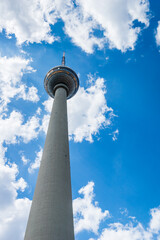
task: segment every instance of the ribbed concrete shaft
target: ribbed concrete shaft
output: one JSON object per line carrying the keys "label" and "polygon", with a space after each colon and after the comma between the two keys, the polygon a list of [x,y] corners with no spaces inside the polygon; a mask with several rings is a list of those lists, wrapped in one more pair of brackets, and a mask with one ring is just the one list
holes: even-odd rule
{"label": "ribbed concrete shaft", "polygon": [[66,90],[62,88],[58,88],[55,94],[55,98],[51,114],[50,121],[46,138],[43,154],[36,187],[32,204],[29,218],[25,236],[24,240],[74,240],[73,218],[72,207],[72,197],[71,190],[70,169],[69,150],[68,137],[67,109],[66,98]]}

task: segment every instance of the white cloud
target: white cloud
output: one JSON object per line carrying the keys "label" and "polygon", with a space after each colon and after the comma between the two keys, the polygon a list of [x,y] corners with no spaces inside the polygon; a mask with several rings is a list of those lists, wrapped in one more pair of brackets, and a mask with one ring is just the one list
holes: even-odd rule
{"label": "white cloud", "polygon": [[17,166],[14,163],[11,167],[7,165],[5,166],[2,164],[1,163],[0,170],[0,180],[1,178],[0,190],[1,194],[0,195],[0,205],[3,210],[7,205],[9,203],[13,201],[13,199],[15,199],[17,195],[16,188],[13,184],[14,183],[15,183],[16,176],[18,172]]}
{"label": "white cloud", "polygon": [[23,154],[21,157],[21,159],[24,165],[26,165],[30,160],[25,157]]}
{"label": "white cloud", "polygon": [[[27,143],[31,140],[37,137],[38,133],[39,121],[39,119],[34,116],[28,119],[29,120],[25,123],[22,122],[24,122],[22,114],[20,112],[12,111],[9,116],[9,117],[4,116],[6,115],[1,115],[0,118],[0,143],[6,142],[8,144],[12,144],[16,143],[19,139],[20,138],[22,138],[25,143]],[[9,132],[8,130],[8,126],[10,126]]]}
{"label": "white cloud", "polygon": [[120,223],[113,223],[115,224],[110,224],[108,228],[104,229],[101,235],[98,239],[99,240],[149,240],[153,239],[152,236],[152,235],[149,231],[145,231],[143,227],[140,223],[138,225],[134,227],[132,223],[124,225]]}
{"label": "white cloud", "polygon": [[20,0],[22,1],[16,0],[14,1],[14,5],[12,0],[8,0],[4,1],[0,1],[0,30],[5,29],[6,32],[8,36],[11,36],[11,34],[15,34],[16,39],[17,37],[18,44],[21,44],[25,42],[32,42],[30,43],[36,42],[40,43],[41,41],[45,41],[51,43],[56,39],[50,34],[51,29],[50,26],[50,22],[55,23],[55,18],[53,13],[51,17],[49,12],[53,10],[54,2],[50,0],[50,7],[47,3],[49,2],[43,3],[46,1],[40,0]]}
{"label": "white cloud", "polygon": [[64,1],[59,1],[62,3],[58,6],[57,10],[65,24],[64,27],[65,32],[70,36],[72,41],[77,45],[81,47],[84,51],[88,53],[92,53],[93,52],[93,48],[96,44],[101,50],[104,45],[105,41],[105,39],[103,38],[99,38],[94,35],[94,29],[98,29],[101,30],[98,22],[97,22],[86,13],[83,8],[81,2],[77,1],[74,2],[78,4],[77,5],[76,8],[72,1],[68,0],[64,5]]}
{"label": "white cloud", "polygon": [[93,141],[93,136],[97,134],[101,128],[103,128],[108,127],[111,123],[112,117],[114,116],[113,111],[113,109],[108,107],[107,104],[105,96],[106,92],[106,90],[103,78],[97,78],[94,82],[93,78],[91,84],[87,89],[81,88],[80,88],[78,92],[75,96],[75,97],[68,101],[68,108],[69,130],[69,134],[72,139],[77,142],[81,142],[84,139],[91,142]]}
{"label": "white cloud", "polygon": [[39,106],[36,112],[38,116],[39,115],[40,115],[42,110],[41,109]]}
{"label": "white cloud", "polygon": [[1,144],[3,143],[0,143],[0,164],[5,162],[6,161],[5,154],[7,150],[7,147],[5,147]]}
{"label": "white cloud", "polygon": [[18,98],[21,98],[26,101],[26,100],[30,101],[35,102],[39,101],[38,92],[37,88],[33,86],[28,88],[27,90],[27,87],[23,87],[23,89],[21,85],[21,91],[18,96]]}
{"label": "white cloud", "polygon": [[[92,77],[90,80],[90,86],[86,89],[80,87],[77,94],[73,98],[68,101],[68,111],[69,133],[70,139],[72,139],[76,142],[81,142],[84,140],[91,142],[93,141],[93,136],[99,133],[99,129],[108,127],[111,123],[112,119],[114,116],[112,108],[108,107],[105,96],[106,92],[106,89],[103,78],[97,78],[95,81]],[[51,111],[53,101],[50,97],[49,100],[45,101],[44,104],[46,111]],[[49,119],[49,115],[45,115],[43,119],[42,129],[46,131]]]}
{"label": "white cloud", "polygon": [[152,232],[157,234],[160,233],[160,206],[157,208],[155,208],[151,209],[151,218],[152,216],[150,223],[150,228]]}
{"label": "white cloud", "polygon": [[[6,146],[4,149],[3,144],[3,143],[10,144],[14,144],[19,142],[20,141],[24,141],[22,142],[27,143],[38,136],[39,132],[39,119],[35,116],[30,117],[24,124],[24,120],[22,115],[20,112],[12,111],[9,116],[7,116],[4,114],[3,113],[0,117],[0,149],[1,147],[0,155],[0,162],[3,163],[5,162],[5,153],[7,150]],[[9,129],[8,131],[8,127],[9,125]]]}
{"label": "white cloud", "polygon": [[102,210],[98,205],[98,203],[93,201],[94,197],[94,193],[93,192],[94,188],[94,184],[93,182],[89,182],[85,187],[83,187],[79,190],[79,194],[83,194],[83,198],[80,198],[80,197],[74,200],[73,201],[73,209],[75,228],[75,232],[76,234],[84,230],[91,231],[97,234],[98,232],[99,226],[102,221],[107,217],[109,217],[109,211],[105,210],[107,211],[102,212]]}
{"label": "white cloud", "polygon": [[16,190],[17,188],[17,190],[20,189],[23,193],[25,189],[26,189],[27,185],[27,184],[23,178],[22,177],[19,179],[14,183],[13,184]]}
{"label": "white cloud", "polygon": [[158,21],[158,25],[155,37],[156,37],[156,42],[159,47],[160,45],[160,21]]}
{"label": "white cloud", "polygon": [[36,170],[34,169],[38,169],[40,165],[41,160],[43,151],[42,148],[41,148],[39,152],[36,153],[36,157],[34,162],[30,164],[29,169],[28,167],[28,172],[31,173],[32,173]]}
{"label": "white cloud", "polygon": [[[49,114],[46,115],[44,115],[42,121],[41,128],[40,128],[43,132],[44,130],[45,135],[47,132],[49,122],[50,116]],[[44,102],[54,102],[50,99],[46,101]]]}
{"label": "white cloud", "polygon": [[24,84],[23,84],[21,80],[24,74],[26,73],[30,73],[36,71],[29,65],[31,61],[32,60],[22,58],[20,57],[13,57],[9,58],[0,56],[0,111],[8,110],[7,109],[7,105],[11,100],[11,99],[15,97],[20,98],[34,102],[38,102],[39,98],[37,94],[37,90],[34,86],[30,87],[28,87]]}
{"label": "white cloud", "polygon": [[17,190],[24,191],[27,185],[27,184],[23,178],[17,179],[18,171],[17,164],[7,165],[0,164],[0,202],[0,239],[6,240],[10,239],[15,240],[22,240],[24,236],[24,233],[28,217],[31,202],[29,199],[25,198],[22,199],[18,198]]}
{"label": "white cloud", "polygon": [[[134,21],[136,20],[141,23],[147,28],[149,24],[149,18],[147,14],[149,11],[149,0],[121,0],[117,1],[107,0],[87,0],[89,1],[81,0],[75,0],[77,1],[68,0],[64,1],[60,0],[22,0],[20,1],[16,0],[13,7],[12,0],[7,0],[0,3],[0,13],[1,17],[0,24],[0,30],[5,29],[8,36],[14,33],[19,44],[26,42],[39,42],[44,41],[51,43],[57,39],[51,33],[51,25],[54,25],[58,19],[62,19],[64,23],[64,31],[70,36],[72,41],[88,53],[92,53],[95,45],[101,49],[107,43],[109,44],[109,48],[116,48],[122,51],[126,51],[128,49],[134,49],[134,47],[141,29],[140,27],[134,27]],[[101,37],[96,36],[95,29],[101,32]]]}
{"label": "white cloud", "polygon": [[49,96],[48,100],[47,100],[43,103],[45,110],[45,111],[50,113],[52,108],[53,102],[53,98],[50,98]]}
{"label": "white cloud", "polygon": [[21,128],[21,130],[19,133],[19,128],[17,133],[14,133],[18,136],[16,137],[21,137],[25,143],[27,143],[33,139],[37,138],[37,137],[39,133],[39,120],[36,116],[32,116],[32,117],[28,119],[28,121],[24,124],[22,124],[20,128]]}
{"label": "white cloud", "polygon": [[[120,208],[120,213],[125,216],[128,216],[128,210],[125,208]],[[134,217],[133,216],[133,218],[134,218]]]}
{"label": "white cloud", "polygon": [[112,140],[115,141],[118,139],[119,131],[117,128],[112,134]]}

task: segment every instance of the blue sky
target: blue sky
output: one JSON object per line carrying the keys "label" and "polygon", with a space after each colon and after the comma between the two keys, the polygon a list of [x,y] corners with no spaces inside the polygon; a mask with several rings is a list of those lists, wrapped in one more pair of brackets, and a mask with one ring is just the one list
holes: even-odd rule
{"label": "blue sky", "polygon": [[66,65],[72,68],[78,74],[80,81],[80,87],[78,93],[68,103],[69,134],[73,203],[76,240],[160,240],[160,159],[159,134],[160,110],[159,106],[160,98],[159,68],[160,56],[160,2],[156,0],[121,0],[117,1],[107,0],[77,0],[73,1],[51,0],[26,0],[16,1],[7,0],[0,2],[0,150],[0,240],[22,240],[23,238],[36,181],[51,108],[53,100],[46,93],[43,86],[44,77],[51,68],[60,64],[63,51],[66,51]]}

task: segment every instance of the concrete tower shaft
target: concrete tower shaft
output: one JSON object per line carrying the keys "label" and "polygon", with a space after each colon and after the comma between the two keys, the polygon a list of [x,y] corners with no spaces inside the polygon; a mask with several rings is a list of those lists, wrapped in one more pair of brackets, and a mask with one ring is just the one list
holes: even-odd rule
{"label": "concrete tower shaft", "polygon": [[46,91],[48,92],[50,96],[54,97],[54,101],[52,110],[47,134],[44,149],[36,186],[25,235],[25,240],[74,240],[73,216],[72,207],[72,198],[71,187],[70,168],[69,149],[68,134],[67,111],[67,98],[70,98],[77,92],[79,84],[78,78],[74,71],[67,67],[63,66],[52,68],[45,77],[44,83]]}

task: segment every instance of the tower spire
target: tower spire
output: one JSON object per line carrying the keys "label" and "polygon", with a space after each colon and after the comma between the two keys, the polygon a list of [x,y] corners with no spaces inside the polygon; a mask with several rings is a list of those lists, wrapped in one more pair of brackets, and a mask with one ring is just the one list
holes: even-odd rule
{"label": "tower spire", "polygon": [[62,63],[61,65],[65,65],[65,52],[63,52]]}

